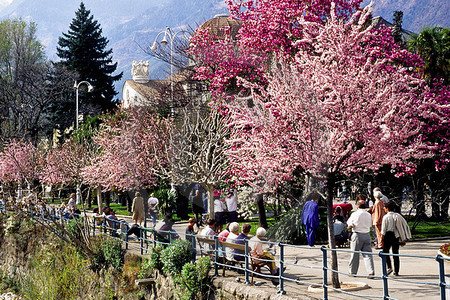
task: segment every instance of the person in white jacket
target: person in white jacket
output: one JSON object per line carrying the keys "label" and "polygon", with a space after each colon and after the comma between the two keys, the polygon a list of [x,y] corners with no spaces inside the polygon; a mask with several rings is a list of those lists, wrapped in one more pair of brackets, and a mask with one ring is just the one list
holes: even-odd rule
{"label": "person in white jacket", "polygon": [[[383,252],[388,254],[392,247],[392,254],[399,254],[399,248],[400,244],[405,242],[412,237],[409,228],[405,219],[399,214],[395,212],[395,202],[389,202],[385,208],[386,213],[383,218],[382,223],[381,232],[383,240]],[[390,256],[386,256],[387,274],[390,275],[393,271],[395,276],[399,276],[400,261],[398,256],[393,256],[394,264],[394,269],[392,269],[391,261]]]}

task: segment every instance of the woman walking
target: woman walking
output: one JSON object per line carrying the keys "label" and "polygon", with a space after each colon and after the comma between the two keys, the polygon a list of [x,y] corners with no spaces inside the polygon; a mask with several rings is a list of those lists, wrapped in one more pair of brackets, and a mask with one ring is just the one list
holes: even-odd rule
{"label": "woman walking", "polygon": [[144,201],[139,192],[136,192],[135,194],[135,198],[133,199],[132,208],[132,214],[133,212],[132,219],[134,220],[135,224],[139,224],[140,227],[144,219],[145,215]]}

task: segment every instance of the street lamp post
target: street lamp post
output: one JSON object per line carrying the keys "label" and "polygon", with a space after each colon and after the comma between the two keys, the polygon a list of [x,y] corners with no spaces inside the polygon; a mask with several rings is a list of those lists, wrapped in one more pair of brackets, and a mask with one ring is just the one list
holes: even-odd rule
{"label": "street lamp post", "polygon": [[170,77],[171,97],[171,113],[173,116],[174,100],[174,91],[173,68],[173,44],[175,39],[177,35],[181,33],[190,35],[190,33],[184,30],[181,30],[177,32],[174,32],[170,27],[166,27],[166,29],[158,33],[151,47],[150,46],[151,51],[156,52],[157,48],[157,41],[160,35],[164,33],[164,36],[161,42],[162,46],[166,46],[170,43]]}
{"label": "street lamp post", "polygon": [[81,84],[86,84],[88,88],[88,92],[92,92],[94,88],[93,87],[88,81],[82,81],[78,83],[75,80],[74,86],[73,86],[76,91],[76,129],[78,129],[79,119],[79,95],[78,91]]}
{"label": "street lamp post", "polygon": [[[94,88],[93,87],[88,81],[82,81],[78,83],[75,80],[74,86],[73,86],[76,91],[76,130],[78,130],[79,118],[79,95],[78,91],[81,84],[86,84],[88,88],[88,92],[92,92]],[[77,205],[81,203],[80,198],[81,198],[80,188],[79,184],[77,184],[76,193],[76,203]]]}

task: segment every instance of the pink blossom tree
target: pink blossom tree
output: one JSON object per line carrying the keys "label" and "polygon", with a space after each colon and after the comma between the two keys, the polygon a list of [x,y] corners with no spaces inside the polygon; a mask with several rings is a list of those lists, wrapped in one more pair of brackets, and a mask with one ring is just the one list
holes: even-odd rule
{"label": "pink blossom tree", "polygon": [[26,141],[12,140],[5,144],[0,154],[0,181],[4,184],[10,184],[16,181],[19,185],[26,184],[32,186],[34,181],[37,180],[42,166],[42,156],[37,147],[30,142]]}
{"label": "pink blossom tree", "polygon": [[[385,55],[374,55],[374,48],[369,46],[378,36],[378,32],[365,25],[370,13],[370,7],[356,14],[347,22],[337,16],[332,6],[330,18],[324,23],[310,20],[305,16],[297,17],[298,27],[302,28],[302,37],[291,44],[297,50],[292,59],[280,55],[276,56],[267,75],[268,85],[261,87],[242,79],[242,84],[252,91],[251,102],[247,99],[237,99],[225,105],[233,120],[229,125],[232,131],[232,149],[228,152],[236,174],[241,178],[253,182],[256,186],[276,187],[280,182],[289,178],[295,170],[300,170],[309,175],[325,180],[327,188],[327,211],[332,212],[332,205],[336,176],[362,172],[369,169],[376,170],[385,164],[414,166],[413,160],[427,157],[436,146],[425,142],[421,131],[424,121],[431,118],[440,124],[447,124],[445,112],[448,106],[429,94],[429,90],[424,81],[408,68],[395,64]],[[335,248],[331,213],[328,213],[328,234],[331,248]],[[337,255],[332,252],[332,268],[337,271]],[[333,285],[339,287],[338,273],[333,273]]]}
{"label": "pink blossom tree", "polygon": [[155,185],[159,169],[164,167],[166,163],[161,156],[156,154],[166,152],[167,126],[166,120],[162,119],[154,112],[148,108],[140,107],[122,111],[115,116],[105,117],[105,122],[94,140],[101,148],[100,154],[92,159],[92,163],[84,168],[82,172],[85,183],[95,186],[101,186],[104,190],[116,187],[122,190],[130,190],[142,188]]}
{"label": "pink blossom tree", "polygon": [[41,182],[52,185],[59,185],[64,186],[78,184],[82,181],[81,170],[90,163],[90,157],[95,154],[92,148],[85,144],[81,144],[77,142],[72,138],[67,140],[61,145],[50,149],[46,154],[44,167],[40,174],[40,178]]}
{"label": "pink blossom tree", "polygon": [[[237,36],[233,36],[230,28],[226,27],[217,29],[203,28],[197,29],[190,42],[189,54],[193,56],[197,65],[197,72],[196,79],[207,81],[213,94],[213,100],[219,101],[231,98],[230,91],[236,93],[245,89],[236,78],[240,77],[261,86],[267,84],[266,73],[270,68],[270,61],[276,54],[288,58],[297,52],[298,47],[294,45],[295,41],[302,38],[303,27],[298,23],[298,18],[305,16],[308,21],[323,23],[329,17],[332,0],[307,1],[303,0],[286,0],[276,1],[264,0],[260,1],[246,0],[226,0],[233,19],[241,21],[242,25]],[[348,19],[363,0],[336,0],[340,19]]]}

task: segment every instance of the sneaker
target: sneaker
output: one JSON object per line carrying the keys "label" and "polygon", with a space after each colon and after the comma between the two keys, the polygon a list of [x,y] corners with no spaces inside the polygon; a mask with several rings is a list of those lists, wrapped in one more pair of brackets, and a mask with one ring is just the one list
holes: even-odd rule
{"label": "sneaker", "polygon": [[368,275],[367,278],[370,279],[375,279],[375,275],[376,274],[372,273]]}
{"label": "sneaker", "polygon": [[[387,275],[389,275],[394,271],[390,268],[388,268],[387,271]],[[394,275],[395,275],[395,274],[394,273]]]}
{"label": "sneaker", "polygon": [[400,273],[396,272],[395,271],[394,276],[399,276],[399,274]]}

